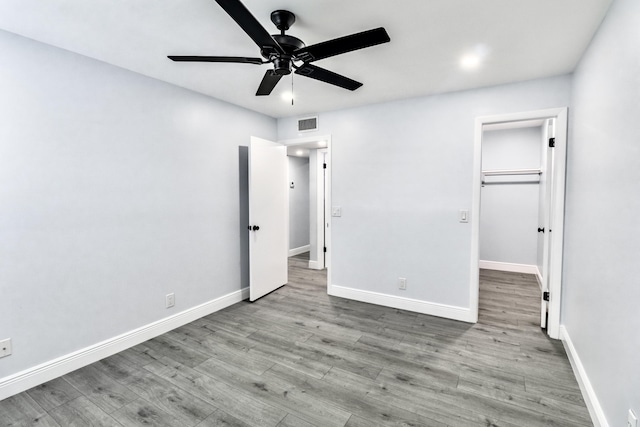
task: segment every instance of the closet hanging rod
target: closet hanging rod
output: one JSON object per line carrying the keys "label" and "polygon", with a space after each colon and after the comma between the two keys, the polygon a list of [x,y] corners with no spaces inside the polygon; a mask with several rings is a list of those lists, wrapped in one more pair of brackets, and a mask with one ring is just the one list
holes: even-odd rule
{"label": "closet hanging rod", "polygon": [[482,186],[490,185],[510,185],[537,184],[541,183],[538,181],[504,181],[488,182],[482,181]]}
{"label": "closet hanging rod", "polygon": [[501,169],[499,170],[483,170],[482,173],[485,176],[492,176],[513,175],[538,175],[542,173],[541,169]]}

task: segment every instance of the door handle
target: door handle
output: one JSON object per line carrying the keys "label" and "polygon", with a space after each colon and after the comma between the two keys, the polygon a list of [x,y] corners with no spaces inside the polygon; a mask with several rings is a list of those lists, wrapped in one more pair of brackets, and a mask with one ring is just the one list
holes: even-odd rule
{"label": "door handle", "polygon": [[254,226],[251,227],[253,231],[257,231],[259,230],[259,226],[254,225]]}
{"label": "door handle", "polygon": [[539,228],[537,229],[539,233],[540,232],[544,233],[544,228]]}

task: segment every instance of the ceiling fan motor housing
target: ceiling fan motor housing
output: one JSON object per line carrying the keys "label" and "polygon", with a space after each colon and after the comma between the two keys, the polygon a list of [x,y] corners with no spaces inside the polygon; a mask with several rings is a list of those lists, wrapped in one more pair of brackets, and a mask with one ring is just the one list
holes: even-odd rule
{"label": "ceiling fan motor housing", "polygon": [[282,34],[271,35],[285,52],[285,54],[281,54],[271,49],[264,48],[261,51],[262,56],[274,63],[274,70],[276,74],[287,75],[291,73],[293,56],[292,53],[296,50],[305,47],[305,44],[299,39],[293,36]]}

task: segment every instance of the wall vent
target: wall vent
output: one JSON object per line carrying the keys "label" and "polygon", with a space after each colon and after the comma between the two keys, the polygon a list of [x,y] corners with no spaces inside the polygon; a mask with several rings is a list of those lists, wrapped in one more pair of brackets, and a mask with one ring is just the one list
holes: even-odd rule
{"label": "wall vent", "polygon": [[309,117],[303,118],[298,120],[298,132],[305,132],[314,131],[318,129],[318,118],[319,117],[315,116],[313,117]]}

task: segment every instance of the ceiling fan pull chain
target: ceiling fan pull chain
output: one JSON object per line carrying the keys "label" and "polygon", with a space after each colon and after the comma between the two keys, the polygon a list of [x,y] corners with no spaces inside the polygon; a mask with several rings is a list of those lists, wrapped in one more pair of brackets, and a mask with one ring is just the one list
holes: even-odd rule
{"label": "ceiling fan pull chain", "polygon": [[294,73],[291,73],[291,103],[292,107],[294,104],[294,100],[293,83],[293,78]]}

